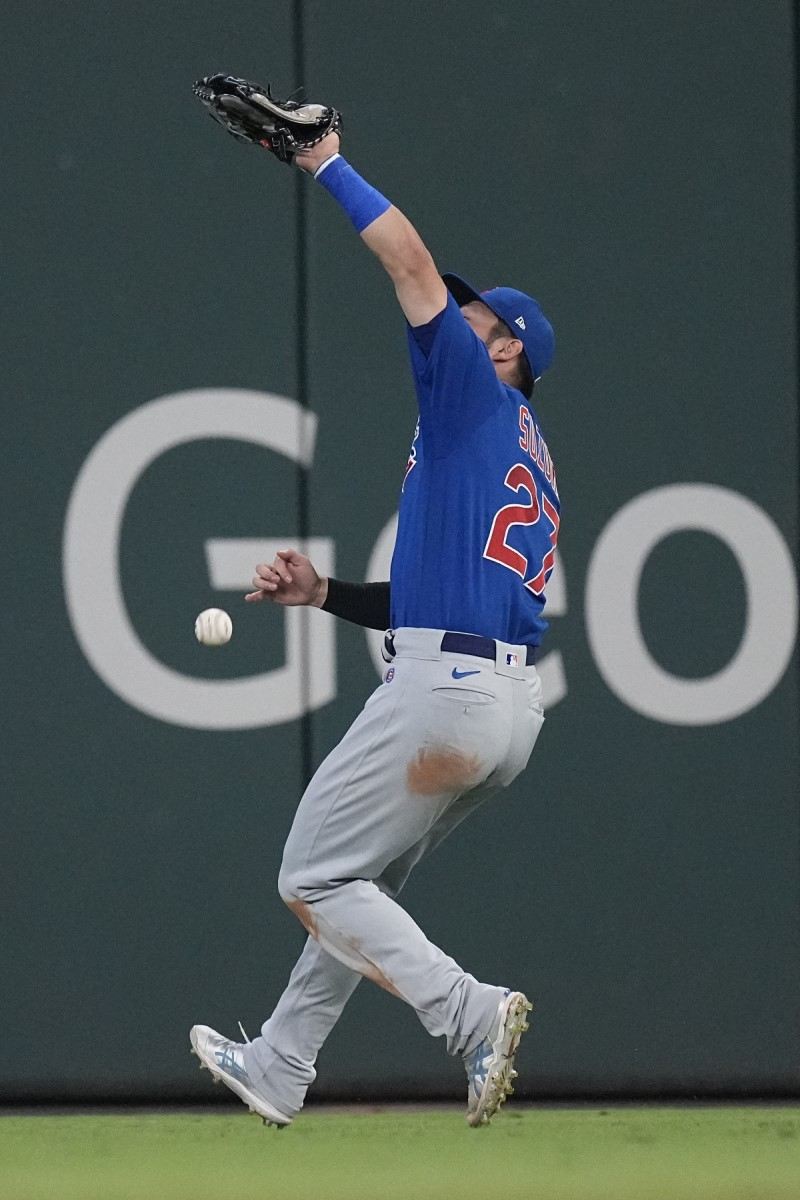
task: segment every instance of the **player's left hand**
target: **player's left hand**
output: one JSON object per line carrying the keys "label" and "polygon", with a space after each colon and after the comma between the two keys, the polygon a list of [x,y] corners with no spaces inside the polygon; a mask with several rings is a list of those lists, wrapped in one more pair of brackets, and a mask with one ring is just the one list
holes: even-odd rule
{"label": "player's left hand", "polygon": [[302,170],[312,173],[327,159],[339,151],[341,138],[337,132],[330,132],[315,145],[307,149],[298,150],[295,155],[295,163]]}
{"label": "player's left hand", "polygon": [[[256,145],[268,150],[284,163],[291,163],[297,154],[314,146],[332,131],[341,129],[342,115],[334,108],[316,103],[303,103],[290,99],[280,99],[272,96],[269,86],[265,87],[234,76],[218,73],[197,80],[193,90],[211,116],[239,141]],[[329,150],[326,156],[336,152]]]}

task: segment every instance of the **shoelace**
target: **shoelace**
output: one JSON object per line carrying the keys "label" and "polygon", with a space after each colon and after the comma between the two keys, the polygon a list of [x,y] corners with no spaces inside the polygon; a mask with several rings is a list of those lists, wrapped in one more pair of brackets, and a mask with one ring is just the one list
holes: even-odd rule
{"label": "shoelace", "polygon": [[248,1036],[245,1030],[241,1021],[237,1019],[237,1023],[244,1039],[247,1044],[251,1044],[251,1041]]}

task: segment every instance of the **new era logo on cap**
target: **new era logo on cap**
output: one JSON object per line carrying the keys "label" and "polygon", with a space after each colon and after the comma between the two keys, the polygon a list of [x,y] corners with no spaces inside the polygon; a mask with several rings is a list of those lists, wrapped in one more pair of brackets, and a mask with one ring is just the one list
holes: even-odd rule
{"label": "new era logo on cap", "polygon": [[516,318],[514,323],[519,326],[523,330],[527,329],[526,328],[524,317],[520,316]]}

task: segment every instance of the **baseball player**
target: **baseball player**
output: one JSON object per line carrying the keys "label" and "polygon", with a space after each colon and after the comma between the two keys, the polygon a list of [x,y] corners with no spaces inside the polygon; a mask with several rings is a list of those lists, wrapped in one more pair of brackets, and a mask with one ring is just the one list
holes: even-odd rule
{"label": "baseball player", "polygon": [[[531,1006],[522,990],[477,980],[430,940],[396,900],[414,865],[475,809],[524,770],[543,723],[541,684],[534,663],[546,625],[542,612],[559,529],[559,498],[553,463],[531,402],[534,383],[553,361],[554,335],[536,300],[507,286],[480,293],[456,275],[441,275],[414,225],[342,157],[337,131],[295,155],[296,163],[336,200],[388,275],[405,318],[419,416],[401,488],[398,531],[389,583],[358,585],[320,577],[309,559],[291,548],[257,567],[248,601],[314,605],[364,626],[387,629],[385,677],[345,736],[322,763],[302,797],[286,844],[277,887],[309,935],[282,997],[256,1039],[240,1044],[203,1025],[191,1029],[192,1048],[205,1066],[269,1124],[286,1127],[300,1111],[315,1074],[316,1056],[362,976],[412,1006],[428,1033],[446,1038],[447,1051],[464,1059],[468,1083],[467,1123],[485,1125],[513,1090],[514,1060]],[[487,848],[487,870],[496,872],[508,830]]]}

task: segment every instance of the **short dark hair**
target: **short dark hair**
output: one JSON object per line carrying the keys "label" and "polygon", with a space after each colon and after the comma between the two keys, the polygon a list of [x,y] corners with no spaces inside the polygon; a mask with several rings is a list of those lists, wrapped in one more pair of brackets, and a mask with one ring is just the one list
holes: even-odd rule
{"label": "short dark hair", "polygon": [[[515,371],[512,383],[526,398],[530,399],[534,390],[535,383],[532,371],[524,349],[517,357],[514,363]],[[498,317],[495,324],[490,331],[488,337],[490,343],[499,338],[506,338],[516,339],[516,335],[504,321]]]}

